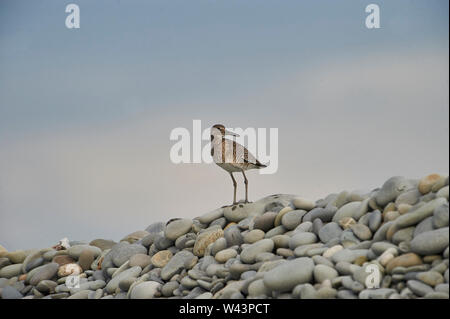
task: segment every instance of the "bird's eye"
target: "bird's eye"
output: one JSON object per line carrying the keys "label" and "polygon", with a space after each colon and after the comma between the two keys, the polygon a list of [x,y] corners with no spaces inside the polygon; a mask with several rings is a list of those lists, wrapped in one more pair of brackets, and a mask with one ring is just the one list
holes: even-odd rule
{"label": "bird's eye", "polygon": [[210,135],[211,139],[212,141],[214,137],[213,135]]}

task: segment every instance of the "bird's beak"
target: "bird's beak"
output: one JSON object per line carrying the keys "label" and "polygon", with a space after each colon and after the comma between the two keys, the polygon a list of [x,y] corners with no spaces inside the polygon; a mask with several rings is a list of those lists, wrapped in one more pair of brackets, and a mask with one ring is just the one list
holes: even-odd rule
{"label": "bird's beak", "polygon": [[239,135],[230,131],[226,130],[225,131],[225,135],[229,135],[239,137]]}

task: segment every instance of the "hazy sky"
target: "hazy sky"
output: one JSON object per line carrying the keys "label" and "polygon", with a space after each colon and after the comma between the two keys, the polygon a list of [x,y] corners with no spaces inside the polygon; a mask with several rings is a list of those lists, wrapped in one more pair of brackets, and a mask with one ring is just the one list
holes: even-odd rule
{"label": "hazy sky", "polygon": [[[274,127],[279,129],[279,168],[277,174],[264,176],[249,171],[249,196],[252,201],[274,193],[296,194],[315,200],[335,191],[378,188],[389,176],[398,175],[416,178],[435,172],[445,174],[449,173],[449,84],[448,1],[376,1],[381,11],[381,29],[365,28],[365,8],[371,1],[246,1],[242,0],[142,1],[74,1],[81,9],[81,28],[69,30],[65,26],[67,1],[32,1],[2,0],[0,4],[0,244],[11,250],[50,246],[63,237],[79,240],[102,238],[119,240],[126,234],[145,228],[151,223],[177,217],[195,217],[232,201],[233,189],[229,174],[212,164],[172,164],[169,158],[171,129],[178,127],[192,128],[193,119],[201,120],[204,129],[218,122],[230,127]],[[244,185],[239,175],[238,195],[242,199]]]}

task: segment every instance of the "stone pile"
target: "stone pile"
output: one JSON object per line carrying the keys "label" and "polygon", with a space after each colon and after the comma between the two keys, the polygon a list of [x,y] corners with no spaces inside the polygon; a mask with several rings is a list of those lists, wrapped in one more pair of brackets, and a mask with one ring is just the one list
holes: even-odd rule
{"label": "stone pile", "polygon": [[90,242],[73,242],[38,250],[21,250],[9,252],[0,245],[0,295],[2,299],[18,298],[29,299],[42,298],[101,299],[124,298],[136,299],[157,298],[303,298],[369,299],[374,298],[449,298],[449,177],[433,174],[417,180],[393,176],[379,188],[367,193],[342,191],[314,201],[292,195],[273,195],[252,203],[223,207],[193,219],[175,218],[165,223],[159,222],[128,235],[117,243],[111,240],[97,239]]}

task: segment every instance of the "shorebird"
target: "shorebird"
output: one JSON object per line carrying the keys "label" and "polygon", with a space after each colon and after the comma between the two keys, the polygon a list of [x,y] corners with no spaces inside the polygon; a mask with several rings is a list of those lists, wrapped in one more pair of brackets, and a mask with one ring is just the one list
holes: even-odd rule
{"label": "shorebird", "polygon": [[233,204],[237,204],[236,198],[237,184],[232,172],[242,172],[244,178],[245,188],[245,203],[248,203],[248,181],[244,171],[254,169],[260,169],[267,166],[258,161],[245,147],[233,140],[227,139],[224,137],[227,135],[234,136],[238,136],[238,135],[225,129],[224,125],[217,124],[211,127],[211,155],[215,163],[220,167],[230,173],[233,182],[234,190]]}

